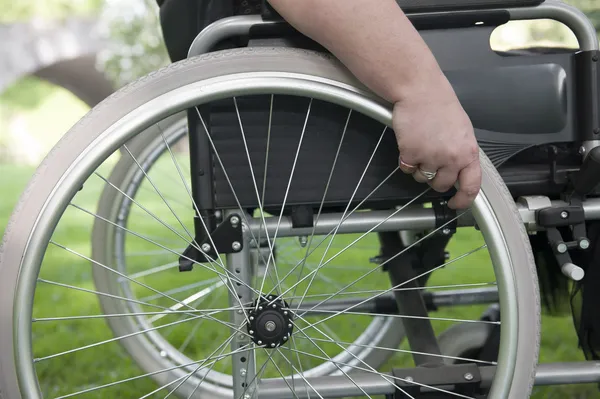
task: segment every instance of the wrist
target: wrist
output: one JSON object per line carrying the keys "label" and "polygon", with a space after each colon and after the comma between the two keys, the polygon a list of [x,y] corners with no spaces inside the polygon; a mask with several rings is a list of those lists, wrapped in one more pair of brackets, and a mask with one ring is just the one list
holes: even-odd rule
{"label": "wrist", "polygon": [[440,100],[447,98],[450,95],[454,96],[453,88],[437,64],[430,67],[416,69],[404,79],[395,86],[392,91],[392,99],[394,104],[398,103],[413,102],[429,102],[436,98]]}

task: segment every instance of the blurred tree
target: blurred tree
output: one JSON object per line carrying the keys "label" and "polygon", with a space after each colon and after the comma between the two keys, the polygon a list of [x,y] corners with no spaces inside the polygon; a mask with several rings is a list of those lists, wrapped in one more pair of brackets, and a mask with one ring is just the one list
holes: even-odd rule
{"label": "blurred tree", "polygon": [[104,0],[0,0],[0,23],[10,23],[20,21],[29,20],[33,18],[48,19],[61,19],[69,16],[78,15],[92,15],[98,12],[103,4]]}
{"label": "blurred tree", "polygon": [[118,86],[122,86],[130,81],[156,70],[170,62],[162,37],[158,15],[158,8],[155,0],[130,0],[126,2],[119,0],[107,0],[101,15],[101,35],[106,39],[108,44],[105,50],[99,54],[99,65]]}
{"label": "blurred tree", "polygon": [[587,14],[587,15],[592,21],[596,27],[596,31],[600,31],[600,2],[597,0],[566,0],[565,2],[577,7]]}

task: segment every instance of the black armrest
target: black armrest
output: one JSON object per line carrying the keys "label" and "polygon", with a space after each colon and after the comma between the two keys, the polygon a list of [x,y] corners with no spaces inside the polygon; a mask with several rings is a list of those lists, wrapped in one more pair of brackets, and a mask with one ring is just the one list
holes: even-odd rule
{"label": "black armrest", "polygon": [[495,8],[509,8],[540,5],[545,0],[397,0],[397,2],[406,13],[429,12],[444,11],[471,10]]}

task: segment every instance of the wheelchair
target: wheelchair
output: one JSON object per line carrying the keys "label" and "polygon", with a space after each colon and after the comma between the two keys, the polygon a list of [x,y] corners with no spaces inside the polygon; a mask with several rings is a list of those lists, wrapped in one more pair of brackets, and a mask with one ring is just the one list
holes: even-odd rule
{"label": "wheelchair", "polygon": [[[438,194],[400,172],[390,105],[371,93],[333,57],[271,14],[219,19],[197,35],[187,58],[130,84],[103,101],[66,134],[40,166],[9,221],[0,255],[0,352],[0,398],[76,397],[293,398],[385,397],[390,398],[528,398],[534,385],[599,382],[597,361],[538,365],[541,303],[538,280],[539,256],[545,254],[547,272],[565,283],[593,292],[594,262],[585,260],[597,249],[595,220],[600,219],[597,185],[600,180],[600,145],[599,47],[595,29],[581,12],[557,0],[425,0],[418,2],[398,0],[441,64],[474,125],[481,150],[482,190],[470,210],[455,212],[445,205],[452,193]],[[567,25],[578,37],[579,50],[499,53],[489,48],[490,33],[510,20],[554,19]],[[66,388],[51,370],[82,367],[91,380]],[[85,365],[84,352],[112,358],[108,371]],[[129,362],[142,369],[135,374],[119,375],[118,367]],[[220,42],[235,37],[238,48],[215,51]],[[44,338],[61,334],[71,338],[54,345],[43,344]],[[99,336],[100,325],[94,321],[106,321],[112,336]],[[91,246],[66,241],[91,235]],[[87,314],[69,315],[61,309],[87,310]],[[581,337],[582,348],[593,351],[591,341]]]}

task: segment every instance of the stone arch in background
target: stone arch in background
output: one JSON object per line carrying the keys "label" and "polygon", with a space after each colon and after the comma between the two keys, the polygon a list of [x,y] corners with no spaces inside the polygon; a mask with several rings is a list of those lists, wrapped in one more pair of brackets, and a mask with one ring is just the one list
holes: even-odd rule
{"label": "stone arch in background", "polygon": [[22,77],[31,75],[36,76],[68,90],[91,107],[100,102],[114,91],[114,87],[107,77],[96,68],[96,56],[103,47],[103,43],[96,34],[98,23],[95,19],[81,18],[60,21],[34,21],[4,25],[0,24],[0,92]]}

